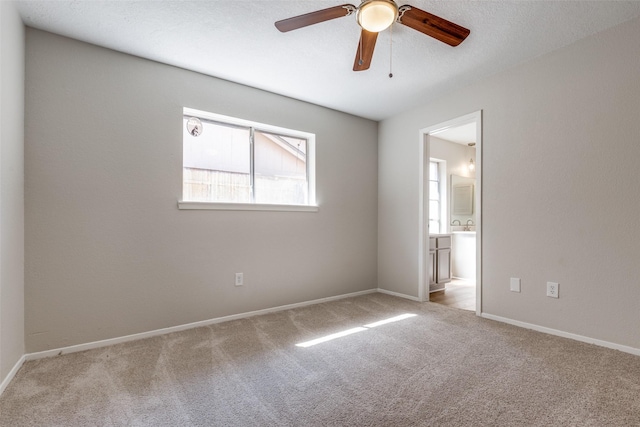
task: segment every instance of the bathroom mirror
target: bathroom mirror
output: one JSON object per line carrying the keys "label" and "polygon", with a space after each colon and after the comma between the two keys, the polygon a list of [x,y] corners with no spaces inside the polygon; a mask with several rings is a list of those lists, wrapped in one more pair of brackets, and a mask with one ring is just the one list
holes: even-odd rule
{"label": "bathroom mirror", "polygon": [[451,189],[450,224],[455,220],[459,220],[462,225],[465,225],[470,218],[475,225],[475,179],[452,174],[450,183]]}
{"label": "bathroom mirror", "polygon": [[473,212],[473,184],[461,184],[453,186],[453,215],[471,215]]}

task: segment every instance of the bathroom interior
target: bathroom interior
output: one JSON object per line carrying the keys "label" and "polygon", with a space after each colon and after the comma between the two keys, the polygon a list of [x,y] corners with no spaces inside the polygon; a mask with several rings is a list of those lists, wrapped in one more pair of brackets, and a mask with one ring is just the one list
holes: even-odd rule
{"label": "bathroom interior", "polygon": [[466,125],[450,128],[429,136],[430,153],[429,174],[429,208],[430,260],[429,291],[430,301],[461,309],[474,311],[476,307],[476,206],[475,194],[476,188],[476,123],[471,123]]}

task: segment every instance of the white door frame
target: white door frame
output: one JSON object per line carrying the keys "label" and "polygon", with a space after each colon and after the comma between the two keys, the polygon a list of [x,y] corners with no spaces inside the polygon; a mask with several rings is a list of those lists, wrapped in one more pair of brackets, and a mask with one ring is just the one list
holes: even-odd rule
{"label": "white door frame", "polygon": [[429,135],[435,134],[446,129],[476,122],[476,184],[475,188],[476,224],[476,315],[481,315],[482,311],[481,291],[482,287],[482,109],[475,112],[441,123],[424,128],[420,130],[419,167],[419,244],[419,301],[429,301],[429,265],[427,257],[429,252],[429,233],[428,229],[429,211],[429,187],[426,183],[429,175],[430,147]]}

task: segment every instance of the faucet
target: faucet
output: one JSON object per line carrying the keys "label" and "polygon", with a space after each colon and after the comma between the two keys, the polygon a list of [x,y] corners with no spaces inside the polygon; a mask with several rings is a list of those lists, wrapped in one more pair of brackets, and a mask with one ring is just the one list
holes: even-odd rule
{"label": "faucet", "polygon": [[464,228],[464,231],[470,231],[470,226],[473,226],[474,224],[472,219],[468,219]]}
{"label": "faucet", "polygon": [[457,224],[455,224],[456,220],[458,223],[458,226],[461,226],[461,224],[460,220],[456,219],[455,221],[454,219],[451,223],[451,226],[455,226]]}

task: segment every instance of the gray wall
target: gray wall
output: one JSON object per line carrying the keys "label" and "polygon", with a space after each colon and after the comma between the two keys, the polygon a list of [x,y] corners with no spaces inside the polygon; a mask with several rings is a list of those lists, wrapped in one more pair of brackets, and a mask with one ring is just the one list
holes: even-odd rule
{"label": "gray wall", "polygon": [[24,160],[24,65],[25,45],[24,26],[12,3],[0,1],[0,383],[24,353]]}
{"label": "gray wall", "polygon": [[470,172],[468,166],[470,158],[476,161],[476,152],[475,148],[441,139],[434,136],[430,136],[430,157],[447,161],[447,177],[449,180],[451,174],[462,176],[475,177],[475,170]]}
{"label": "gray wall", "polygon": [[[640,349],[640,228],[636,225],[640,206],[640,77],[640,20],[636,19],[460,90],[418,108],[381,122],[379,129],[379,288],[418,296],[418,130],[479,110],[483,110],[482,178],[483,182],[483,312],[503,317]],[[560,300],[545,297],[546,281],[559,281]],[[522,277],[522,293],[509,293],[509,277]]]}
{"label": "gray wall", "polygon": [[[28,353],[131,334],[244,312],[377,288],[377,123],[181,69],[130,56],[29,28],[26,45],[26,128],[25,142],[26,344]],[[185,106],[316,134],[318,212],[184,211],[176,209],[181,190],[182,110]],[[244,272],[245,287],[234,287],[234,272]]]}

